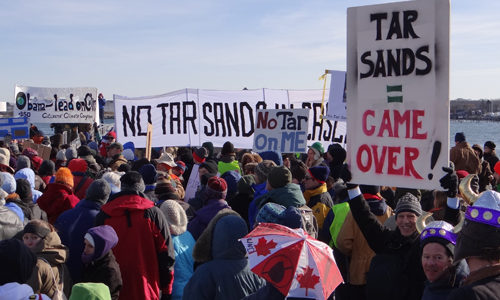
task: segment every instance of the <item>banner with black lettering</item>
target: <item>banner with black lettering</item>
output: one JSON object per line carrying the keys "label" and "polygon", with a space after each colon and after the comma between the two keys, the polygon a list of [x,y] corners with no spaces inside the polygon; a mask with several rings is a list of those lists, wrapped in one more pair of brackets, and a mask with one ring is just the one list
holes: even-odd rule
{"label": "banner with black lettering", "polygon": [[449,19],[450,13],[449,0],[431,0],[427,1],[409,1],[349,8],[347,23],[347,65],[348,145],[348,159],[354,183],[430,189],[440,188],[439,180],[444,174],[441,168],[448,165],[449,133]]}
{"label": "banner with black lettering", "polygon": [[38,87],[20,86],[16,85],[15,90],[15,98],[14,117],[24,117],[28,118],[30,123],[86,123],[93,124],[98,116],[98,105],[96,105],[97,93],[97,88],[88,87],[72,88],[50,88]]}
{"label": "banner with black lettering", "polygon": [[301,91],[260,89],[256,90],[228,91],[185,89],[157,96],[137,97],[130,97],[114,95],[116,131],[118,141],[123,142],[132,141],[138,149],[146,146],[146,129],[149,121],[153,126],[153,147],[172,146],[199,146],[204,142],[210,141],[217,147],[223,145],[226,141],[230,141],[238,148],[252,149],[254,129],[257,109],[278,109],[299,108],[310,109],[307,140],[308,145],[318,141],[322,142],[325,147],[334,142],[345,144],[345,122],[339,122],[320,119],[322,90],[305,90]]}

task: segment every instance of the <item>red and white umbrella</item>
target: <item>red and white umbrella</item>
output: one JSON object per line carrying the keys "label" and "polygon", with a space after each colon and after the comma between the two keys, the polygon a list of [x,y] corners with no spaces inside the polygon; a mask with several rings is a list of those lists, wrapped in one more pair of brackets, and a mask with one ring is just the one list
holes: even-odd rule
{"label": "red and white umbrella", "polygon": [[249,264],[253,272],[265,279],[280,291],[283,295],[291,297],[300,297],[316,299],[326,299],[343,280],[334,258],[332,250],[328,245],[313,238],[301,229],[291,229],[285,226],[271,223],[260,223],[254,230],[240,240],[245,247],[248,254]]}

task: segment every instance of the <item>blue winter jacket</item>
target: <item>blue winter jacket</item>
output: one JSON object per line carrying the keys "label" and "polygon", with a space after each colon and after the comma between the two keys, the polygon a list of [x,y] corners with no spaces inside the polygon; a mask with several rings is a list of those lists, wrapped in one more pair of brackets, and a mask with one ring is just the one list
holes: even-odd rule
{"label": "blue winter jacket", "polygon": [[257,199],[268,192],[266,189],[266,182],[262,182],[264,183],[257,184],[253,184],[252,187],[255,191],[253,201],[250,203],[248,211],[248,215],[250,228],[253,228],[258,211],[257,204]]}
{"label": "blue winter jacket", "polygon": [[186,284],[187,284],[193,273],[193,265],[194,263],[192,255],[193,250],[195,243],[195,241],[189,231],[185,231],[185,232],[177,236],[173,235],[172,236],[175,253],[174,276],[173,289],[172,296],[172,300],[181,300],[183,295],[183,291]]}

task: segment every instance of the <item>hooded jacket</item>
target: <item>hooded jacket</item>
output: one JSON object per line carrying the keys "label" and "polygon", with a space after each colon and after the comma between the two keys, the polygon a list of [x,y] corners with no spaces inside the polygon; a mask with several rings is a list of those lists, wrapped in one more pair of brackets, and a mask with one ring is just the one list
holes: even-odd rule
{"label": "hooded jacket", "polygon": [[39,191],[35,189],[35,175],[34,171],[28,168],[24,168],[19,170],[13,175],[16,180],[20,178],[28,180],[30,184],[32,192],[33,200],[34,203],[37,203],[38,198],[43,194]]}
{"label": "hooded jacket", "polygon": [[44,294],[34,294],[33,289],[29,285],[25,284],[20,284],[16,282],[10,282],[0,286],[0,300],[9,300],[14,299],[25,300],[23,299],[30,300],[51,300],[48,296]]}
{"label": "hooded jacket", "polygon": [[202,208],[196,211],[194,217],[189,221],[187,229],[192,235],[195,240],[200,236],[214,216],[221,210],[225,208],[230,208],[226,201],[223,199],[208,199]]}
{"label": "hooded jacket", "polygon": [[306,204],[306,203],[299,185],[292,183],[287,183],[284,187],[273,189],[264,194],[260,197],[256,199],[257,211],[265,205],[266,203],[271,202],[279,204],[287,208],[291,206],[296,207],[300,207]]}
{"label": "hooded jacket", "polygon": [[447,299],[447,297],[451,292],[459,287],[462,281],[469,273],[469,269],[467,263],[463,258],[457,266],[450,267],[439,279],[433,282],[426,282],[426,286],[423,293],[422,300],[434,300]]}
{"label": "hooded jacket", "polygon": [[0,201],[0,240],[10,239],[15,236],[18,232],[23,230],[24,226],[22,222],[15,212],[4,206],[5,201],[2,199]]}
{"label": "hooded jacket", "polygon": [[50,224],[54,224],[59,216],[65,211],[77,206],[75,205],[81,200],[73,194],[72,188],[67,185],[59,183],[52,183],[48,185],[46,190],[43,195],[39,198],[37,202],[41,209],[43,209],[47,214],[48,219]]}
{"label": "hooded jacket", "polygon": [[[120,293],[120,299],[159,299],[160,288],[164,294],[172,294],[173,272],[173,267],[175,259],[175,255],[171,237],[165,217],[159,208],[154,206],[153,202],[146,198],[142,192],[123,191],[110,197],[109,201],[101,207],[101,211],[96,218],[96,225],[111,225],[120,239],[113,252],[119,265],[123,282],[123,287]],[[132,255],[134,263],[129,263]]]}
{"label": "hooded jacket", "polygon": [[71,285],[71,281],[69,273],[65,264],[64,264],[68,256],[68,249],[61,242],[60,238],[56,232],[50,232],[38,245],[33,251],[34,251],[38,258],[36,266],[27,284],[30,285],[35,293],[41,293],[45,294],[51,298],[53,298],[55,293],[64,289],[64,294],[69,296]]}
{"label": "hooded jacket", "polygon": [[[111,294],[111,299],[115,300],[119,299],[120,291],[123,284],[121,275],[120,268],[113,254],[112,250],[111,250],[101,258],[91,262],[83,267],[82,277],[82,282],[89,282],[102,283],[106,285],[109,289],[109,293]],[[80,258],[81,256],[77,257]]]}
{"label": "hooded jacket", "polygon": [[479,157],[475,153],[475,152],[466,141],[459,143],[455,146],[450,149],[450,160],[455,164],[455,170],[464,170],[471,174],[479,174],[481,170],[481,163]]}
{"label": "hooded jacket", "polygon": [[212,220],[195,245],[193,256],[196,262],[204,262],[195,271],[184,290],[183,299],[196,299],[207,300],[211,299],[226,300],[240,299],[250,294],[255,292],[265,284],[265,281],[250,270],[246,256],[246,252],[243,246],[238,240],[248,233],[246,222],[234,212],[230,210],[223,210],[216,216]]}

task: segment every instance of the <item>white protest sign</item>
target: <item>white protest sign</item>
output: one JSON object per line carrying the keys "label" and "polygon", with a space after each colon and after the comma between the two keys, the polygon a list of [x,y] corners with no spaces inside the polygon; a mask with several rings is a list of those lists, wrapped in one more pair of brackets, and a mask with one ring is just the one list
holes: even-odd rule
{"label": "white protest sign", "polygon": [[308,134],[307,141],[308,145],[318,141],[326,147],[333,142],[345,144],[345,123],[320,119],[322,90],[306,90],[302,91],[286,90],[272,90],[266,89],[235,91],[226,91],[185,89],[157,96],[139,97],[129,97],[114,95],[115,113],[117,140],[123,143],[132,141],[137,148],[144,148],[146,144],[146,129],[149,121],[153,126],[153,147],[174,146],[199,146],[204,142],[210,141],[217,147],[221,146],[227,141],[231,141],[236,148],[252,149],[253,145],[253,136],[257,109],[280,109],[297,108],[310,109]]}
{"label": "white protest sign", "polygon": [[346,71],[327,70],[328,73],[331,74],[330,91],[329,95],[327,113],[325,117],[331,120],[342,121],[346,121],[346,95],[345,91],[346,87]]}
{"label": "white protest sign", "polygon": [[260,152],[272,150],[281,153],[305,153],[307,148],[307,142],[309,109],[269,109],[267,110],[257,110],[256,122],[254,136],[253,151]]}
{"label": "white protest sign", "polygon": [[347,122],[349,139],[347,144],[348,156],[354,183],[430,189],[440,188],[439,179],[444,173],[440,168],[448,165],[449,117],[449,21],[450,9],[448,0],[430,0],[426,1],[412,1],[348,8],[347,94],[348,114]]}
{"label": "white protest sign", "polygon": [[188,182],[186,186],[185,193],[184,201],[188,202],[190,199],[194,198],[200,184],[199,173],[198,175],[199,166],[198,164],[194,164],[192,168]]}
{"label": "white protest sign", "polygon": [[70,88],[48,88],[21,86],[15,86],[15,97],[16,101],[14,109],[14,116],[19,117],[27,117],[31,123],[86,123],[93,124],[98,114],[98,105],[96,105],[97,93],[97,89],[92,87]]}

